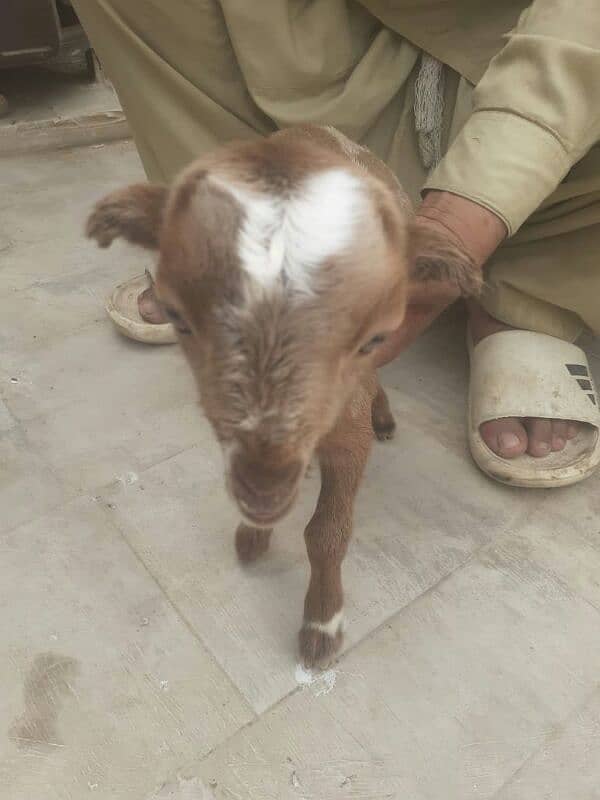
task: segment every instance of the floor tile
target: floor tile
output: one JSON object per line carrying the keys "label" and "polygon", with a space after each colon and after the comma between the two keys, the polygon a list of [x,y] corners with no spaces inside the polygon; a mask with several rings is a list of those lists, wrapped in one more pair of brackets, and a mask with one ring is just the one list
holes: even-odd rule
{"label": "floor tile", "polygon": [[[572,798],[580,794],[511,793],[509,786],[532,770],[536,759],[549,764],[553,750],[562,761],[551,765],[549,775],[543,775],[540,765],[527,779],[529,788],[552,790],[551,774],[560,775],[558,785],[568,787],[571,765],[564,760],[571,748],[577,764],[596,775],[597,745],[588,739],[597,729],[597,703],[587,711],[586,702],[596,689],[600,658],[599,613],[555,577],[532,567],[521,575],[506,570],[502,555],[491,546],[479,557],[406,608],[389,623],[344,656],[326,678],[298,690],[199,763],[187,766],[187,775],[216,782],[215,797],[270,800],[300,797],[345,800],[351,797],[426,800],[476,800],[519,797]],[[590,773],[573,778],[585,790],[581,796],[592,798]],[[568,731],[562,746],[560,730]]]}
{"label": "floor tile", "polygon": [[201,756],[251,719],[251,712],[223,672],[170,605],[159,588],[106,517],[105,511],[90,498],[85,498],[1,537],[0,582],[4,589],[0,615],[3,645],[0,651],[0,683],[13,689],[0,693],[0,714],[6,734],[0,745],[0,777],[4,797],[16,800],[52,797],[77,800],[88,796],[105,800],[146,800],[180,763]]}
{"label": "floor tile", "polygon": [[41,457],[31,448],[20,428],[14,426],[6,432],[0,434],[0,532],[8,530],[22,523],[30,520],[56,506],[68,497],[68,492]]}

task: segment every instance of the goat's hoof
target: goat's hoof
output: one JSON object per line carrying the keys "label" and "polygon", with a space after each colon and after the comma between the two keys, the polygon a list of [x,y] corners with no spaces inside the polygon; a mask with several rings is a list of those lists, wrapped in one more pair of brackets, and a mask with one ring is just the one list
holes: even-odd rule
{"label": "goat's hoof", "polygon": [[249,563],[254,561],[268,550],[272,529],[261,529],[252,527],[242,523],[237,528],[235,539],[235,544],[238,557],[242,563]]}
{"label": "goat's hoof", "polygon": [[394,418],[390,415],[374,416],[372,421],[373,423],[373,427],[376,438],[380,441],[386,441],[391,440],[394,436],[396,428],[396,424]]}
{"label": "goat's hoof", "polygon": [[120,236],[122,232],[122,225],[119,219],[119,208],[116,204],[105,201],[100,201],[88,218],[86,225],[86,234],[88,238],[95,239],[98,245],[102,248],[106,248],[110,246],[114,240]]}
{"label": "goat's hoof", "polygon": [[299,636],[300,653],[303,664],[307,668],[319,667],[324,669],[328,667],[334,659],[342,644],[343,640],[343,631],[341,627],[338,629],[337,633],[333,636],[326,632],[305,624],[300,631]]}

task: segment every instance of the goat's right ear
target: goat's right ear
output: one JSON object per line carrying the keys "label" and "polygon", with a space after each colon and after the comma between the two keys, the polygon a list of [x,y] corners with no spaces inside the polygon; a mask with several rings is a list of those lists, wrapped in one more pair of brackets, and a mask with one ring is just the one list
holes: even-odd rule
{"label": "goat's right ear", "polygon": [[97,203],[86,223],[86,235],[96,240],[100,247],[107,248],[117,237],[122,237],[130,242],[149,249],[157,249],[160,229],[168,191],[166,187],[154,184],[141,183],[131,185],[108,195]]}

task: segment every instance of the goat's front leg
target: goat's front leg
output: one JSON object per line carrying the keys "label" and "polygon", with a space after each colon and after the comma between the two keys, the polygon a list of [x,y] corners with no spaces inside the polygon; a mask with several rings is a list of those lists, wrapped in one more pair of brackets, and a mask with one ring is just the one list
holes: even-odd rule
{"label": "goat's front leg", "polygon": [[364,402],[352,402],[349,410],[331,433],[323,440],[318,451],[322,485],[315,512],[304,533],[311,569],[310,583],[305,600],[303,625],[300,634],[300,653],[306,666],[325,666],[340,647],[343,639],[343,596],[341,568],[352,530],[353,505],[372,441],[371,412],[371,397],[367,397],[365,392]]}

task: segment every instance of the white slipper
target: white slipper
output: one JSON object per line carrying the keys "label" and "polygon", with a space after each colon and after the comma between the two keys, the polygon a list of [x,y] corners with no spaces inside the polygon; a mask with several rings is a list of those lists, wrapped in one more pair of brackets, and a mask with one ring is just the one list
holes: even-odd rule
{"label": "white slipper", "polygon": [[141,293],[152,286],[152,279],[147,271],[144,275],[139,275],[116,287],[106,305],[106,311],[120,332],[127,337],[143,343],[154,344],[171,344],[177,342],[177,335],[172,323],[162,323],[156,324],[145,321],[140,315],[138,305],[138,298]]}
{"label": "white slipper", "polygon": [[[544,334],[516,330],[492,334],[470,348],[471,364],[468,421],[468,435],[471,452],[476,463],[485,473],[498,481],[516,486],[549,488],[568,485],[579,481],[590,475],[600,463],[600,412],[597,395],[585,353],[577,346]],[[540,459],[524,454],[513,459],[504,459],[494,453],[481,438],[480,424],[503,417],[529,417],[579,421],[585,424],[574,439],[568,440],[564,449]]]}

